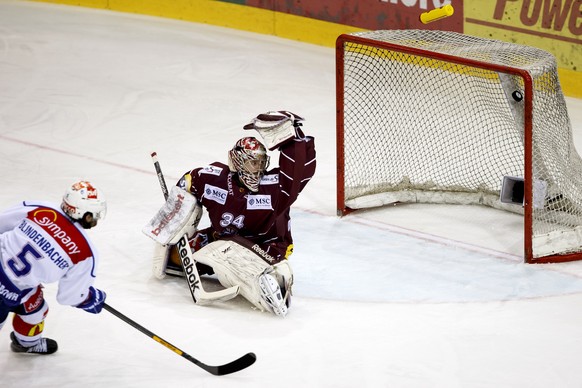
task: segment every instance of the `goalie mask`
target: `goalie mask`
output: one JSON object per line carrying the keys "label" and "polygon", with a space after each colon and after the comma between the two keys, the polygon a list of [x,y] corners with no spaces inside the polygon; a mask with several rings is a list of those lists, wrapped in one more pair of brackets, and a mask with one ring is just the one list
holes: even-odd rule
{"label": "goalie mask", "polygon": [[254,137],[246,137],[237,141],[234,147],[229,151],[228,155],[229,167],[231,171],[236,173],[241,183],[245,185],[251,192],[258,192],[260,180],[269,165],[269,157],[263,144]]}
{"label": "goalie mask", "polygon": [[89,182],[85,181],[80,181],[75,183],[67,189],[63,197],[61,207],[64,212],[72,219],[80,222],[83,228],[88,229],[96,225],[98,220],[105,218],[107,208],[106,201],[102,193]]}

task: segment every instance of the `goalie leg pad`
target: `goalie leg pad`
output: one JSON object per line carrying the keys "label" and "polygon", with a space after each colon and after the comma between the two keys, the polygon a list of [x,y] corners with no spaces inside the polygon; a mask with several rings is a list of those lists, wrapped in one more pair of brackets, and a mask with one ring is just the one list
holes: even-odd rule
{"label": "goalie leg pad", "polygon": [[[156,243],[154,249],[152,264],[152,273],[155,278],[162,280],[168,275],[184,277],[184,272],[181,265],[177,250],[175,246],[163,245]],[[203,273],[212,273],[208,271]]]}
{"label": "goalie leg pad", "polygon": [[289,308],[291,303],[292,289],[294,279],[292,269],[287,259],[286,259],[278,263],[273,266],[274,270],[273,274],[277,281],[280,287],[286,307]]}
{"label": "goalie leg pad", "polygon": [[220,283],[225,287],[239,286],[241,295],[261,311],[268,311],[284,317],[287,313],[287,307],[278,282],[273,275],[275,270],[254,252],[233,241],[220,240],[211,243],[195,253],[193,258],[198,262],[212,267]]}
{"label": "goalie leg pad", "polygon": [[281,289],[276,279],[271,275],[267,273],[263,273],[258,279],[261,292],[262,299],[265,300],[270,307],[272,312],[279,316],[286,316],[288,311],[284,298],[282,294]]}
{"label": "goalie leg pad", "polygon": [[170,247],[157,243],[155,243],[153,255],[152,266],[152,273],[155,278],[160,279],[165,278],[166,274],[166,268],[168,263],[170,252]]}

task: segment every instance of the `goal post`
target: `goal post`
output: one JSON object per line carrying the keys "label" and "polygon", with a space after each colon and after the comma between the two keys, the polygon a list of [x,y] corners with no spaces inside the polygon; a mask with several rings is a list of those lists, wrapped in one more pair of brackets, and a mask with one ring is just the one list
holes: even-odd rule
{"label": "goal post", "polygon": [[398,202],[411,203],[479,204],[520,214],[524,217],[524,260],[528,263],[562,262],[582,259],[582,160],[575,149],[570,121],[558,78],[556,60],[550,53],[533,47],[475,37],[448,31],[412,30],[382,30],[340,35],[336,43],[337,147],[337,212],[341,216],[358,209],[381,206]]}

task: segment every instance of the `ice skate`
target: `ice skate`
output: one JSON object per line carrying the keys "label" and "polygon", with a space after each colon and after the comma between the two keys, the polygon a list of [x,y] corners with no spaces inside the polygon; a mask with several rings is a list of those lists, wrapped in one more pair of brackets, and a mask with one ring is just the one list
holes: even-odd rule
{"label": "ice skate", "polygon": [[58,348],[57,342],[49,338],[41,338],[39,342],[35,345],[30,347],[26,347],[20,344],[13,331],[10,335],[11,341],[11,350],[16,353],[39,354],[46,355],[51,354],[56,352]]}
{"label": "ice skate", "polygon": [[275,314],[282,317],[286,316],[288,311],[287,306],[282,294],[281,289],[275,278],[269,274],[266,273],[259,276],[259,284],[263,300],[267,303]]}

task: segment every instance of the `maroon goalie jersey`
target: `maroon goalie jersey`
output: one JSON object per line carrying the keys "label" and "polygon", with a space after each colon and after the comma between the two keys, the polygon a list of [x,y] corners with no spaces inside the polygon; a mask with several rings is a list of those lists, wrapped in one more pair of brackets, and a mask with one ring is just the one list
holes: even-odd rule
{"label": "maroon goalie jersey", "polygon": [[197,168],[185,174],[178,182],[178,186],[192,193],[207,211],[211,224],[207,234],[210,241],[228,236],[239,235],[257,244],[278,261],[283,260],[292,252],[292,240],[289,215],[290,207],[315,173],[316,161],[313,137],[305,137],[287,143],[280,147],[279,167],[267,171],[261,179],[258,192],[253,193],[238,181],[234,173],[230,172],[229,167],[223,163],[215,162],[203,168]]}

